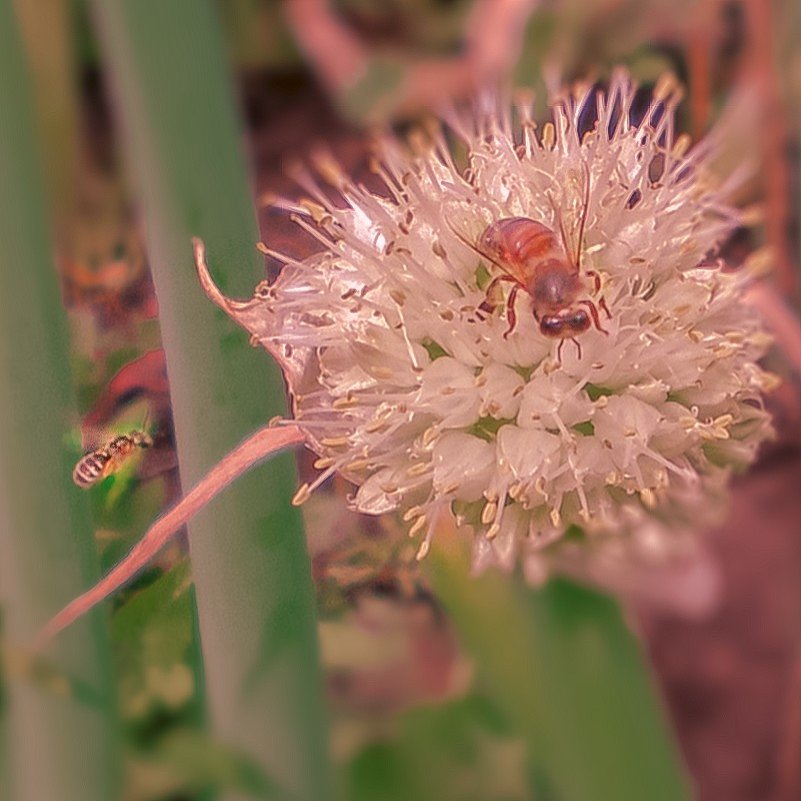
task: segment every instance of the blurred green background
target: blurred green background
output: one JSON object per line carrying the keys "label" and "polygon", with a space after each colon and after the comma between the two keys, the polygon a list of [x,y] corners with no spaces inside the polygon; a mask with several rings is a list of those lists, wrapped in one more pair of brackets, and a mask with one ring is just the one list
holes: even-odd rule
{"label": "blurred green background", "polygon": [[[536,89],[542,113],[548,76],[602,80],[620,63],[647,87],[669,69],[688,87],[680,127],[700,136],[725,112],[736,116],[718,162],[722,174],[749,156],[761,165],[738,199],[753,212],[731,246],[731,259],[770,263],[777,288],[797,302],[797,257],[790,234],[797,219],[798,140],[792,124],[801,94],[798,4],[671,0],[520,1],[398,0],[386,3],[248,0],[0,1],[0,536],[3,667],[0,712],[0,801],[164,801],[224,799],[515,801],[680,801],[701,787],[704,799],[775,798],[793,790],[792,776],[771,780],[775,795],[729,795],[701,759],[688,776],[643,649],[615,600],[561,580],[534,591],[517,576],[472,578],[457,540],[447,538],[419,572],[397,521],[361,518],[345,509],[346,488],[335,481],[304,508],[305,523],[288,500],[312,459],[284,456],[251,473],[217,501],[136,581],[36,658],[24,647],[47,618],[120,558],[154,518],[243,437],[286,408],[279,371],[207,301],[196,284],[188,238],[202,235],[220,288],[242,298],[281,265],[256,257],[258,237],[301,258],[313,245],[263,199],[272,193],[297,194],[285,168],[324,142],[354,175],[369,180],[368,128],[376,124],[405,128],[446,97],[467,97],[475,84],[510,81]],[[153,432],[156,445],[84,495],[72,485],[69,472],[82,449],[144,424]]]}

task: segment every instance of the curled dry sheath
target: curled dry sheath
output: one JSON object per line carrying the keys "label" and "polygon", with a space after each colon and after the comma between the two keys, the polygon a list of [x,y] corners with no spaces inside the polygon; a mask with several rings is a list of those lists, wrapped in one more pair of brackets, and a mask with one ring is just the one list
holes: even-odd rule
{"label": "curled dry sheath", "polygon": [[[297,223],[320,241],[322,252],[302,262],[289,259],[275,284],[258,286],[252,300],[238,303],[222,296],[209,275],[200,241],[194,242],[198,271],[207,293],[279,361],[292,394],[294,419],[262,430],[238,448],[146,535],[144,540],[102,583],[64,610],[46,630],[54,633],[129,578],[214,492],[251,464],[281,447],[302,441],[317,453],[320,475],[295,496],[300,503],[327,477],[338,471],[358,486],[350,503],[364,513],[400,512],[425,556],[441,515],[449,513],[473,536],[475,566],[523,564],[530,576],[543,575],[572,527],[589,553],[611,549],[664,554],[687,543],[684,534],[715,512],[730,471],[748,464],[771,428],[760,397],[774,382],[757,364],[769,341],[742,300],[743,277],[722,270],[712,256],[738,220],[705,166],[714,148],[709,140],[690,149],[688,139],[674,135],[675,84],[666,78],[640,120],[632,112],[635,90],[625,72],[614,75],[607,90],[553,98],[553,120],[538,129],[524,100],[509,109],[492,96],[480,99],[469,114],[451,114],[447,129],[430,128],[404,144],[385,138],[374,165],[385,187],[379,195],[351,182],[330,159],[318,159],[318,173],[340,192],[335,203],[309,173],[299,177],[312,199],[289,206]],[[544,319],[587,309],[556,331]],[[452,137],[468,154],[458,163]],[[571,337],[579,347],[561,347]]]}

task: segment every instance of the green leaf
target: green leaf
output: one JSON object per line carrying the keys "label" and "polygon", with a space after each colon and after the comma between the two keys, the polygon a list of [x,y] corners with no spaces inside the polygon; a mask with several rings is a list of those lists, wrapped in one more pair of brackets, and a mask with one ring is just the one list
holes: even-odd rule
{"label": "green leaf", "polygon": [[[6,657],[23,665],[8,681],[3,785],[12,785],[14,801],[110,801],[118,796],[119,755],[106,632],[102,613],[91,614],[49,647],[45,655],[52,676],[72,677],[58,682],[65,692],[59,697],[30,679],[25,648],[50,615],[97,578],[97,557],[87,499],[71,482],[71,468],[80,453],[64,444],[64,433],[77,420],[69,367],[67,328],[53,261],[41,170],[37,158],[31,96],[16,24],[10,2],[0,0],[0,277],[0,568],[2,579]],[[70,691],[73,686],[86,687],[85,695]]]}
{"label": "green leaf", "polygon": [[[188,489],[224,454],[276,414],[285,414],[283,383],[278,370],[266,354],[249,347],[248,337],[204,297],[194,271],[190,238],[197,235],[206,241],[211,269],[222,290],[245,297],[263,277],[263,262],[254,249],[258,234],[215,4],[208,0],[97,0],[93,5],[105,59],[111,69],[131,173],[137,185],[147,233],[147,247],[159,303],[182,482]],[[216,738],[236,748],[303,800],[324,801],[328,794],[326,723],[317,651],[314,593],[300,515],[290,504],[296,481],[293,459],[286,454],[253,471],[215,500],[190,526],[190,557],[196,592],[208,704]]]}

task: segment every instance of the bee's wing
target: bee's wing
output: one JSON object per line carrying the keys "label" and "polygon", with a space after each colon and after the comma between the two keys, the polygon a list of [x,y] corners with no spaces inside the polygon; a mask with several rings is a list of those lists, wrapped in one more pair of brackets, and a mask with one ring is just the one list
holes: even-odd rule
{"label": "bee's wing", "polygon": [[102,427],[80,424],[81,447],[85,456],[96,450],[101,448],[106,445],[110,438],[107,430]]}
{"label": "bee's wing", "polygon": [[589,167],[586,161],[582,159],[582,164],[584,176],[584,188],[582,208],[580,214],[578,228],[578,235],[576,243],[576,250],[573,259],[573,263],[579,270],[581,265],[581,257],[590,200],[591,178]]}
{"label": "bee's wing", "polygon": [[581,204],[578,217],[573,226],[575,236],[569,236],[565,225],[563,211],[549,192],[548,197],[554,211],[555,217],[558,224],[565,252],[576,271],[580,271],[581,263],[581,257],[590,201],[591,183],[590,171],[586,161],[582,159],[583,186],[582,191]]}
{"label": "bee's wing", "polygon": [[445,217],[446,224],[450,230],[465,246],[469,248],[479,256],[485,259],[495,267],[502,273],[510,276],[520,283],[525,284],[526,277],[522,269],[516,262],[500,263],[490,254],[479,247],[472,239],[459,230]]}

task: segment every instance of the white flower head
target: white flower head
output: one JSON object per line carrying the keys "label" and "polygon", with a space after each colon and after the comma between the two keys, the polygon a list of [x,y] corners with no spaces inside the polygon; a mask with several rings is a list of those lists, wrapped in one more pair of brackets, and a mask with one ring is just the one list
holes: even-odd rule
{"label": "white flower head", "polygon": [[[308,174],[302,180],[313,198],[294,207],[297,223],[320,241],[323,250],[305,261],[288,260],[275,284],[260,284],[252,301],[225,300],[204,274],[206,290],[281,363],[292,395],[294,416],[318,458],[319,478],[296,495],[298,503],[329,475],[339,471],[357,486],[351,505],[366,514],[400,511],[425,555],[440,515],[449,510],[474,532],[476,563],[510,565],[520,556],[535,561],[575,525],[589,538],[625,539],[638,530],[652,536],[654,523],[691,524],[719,495],[730,469],[748,464],[771,428],[759,397],[771,380],[756,364],[768,341],[740,298],[743,280],[710,258],[738,221],[705,166],[713,147],[705,142],[691,149],[685,137],[674,137],[675,84],[663,80],[640,122],[633,119],[634,88],[625,72],[616,74],[607,91],[554,99],[551,122],[538,129],[525,102],[500,111],[496,100],[478,102],[469,116],[452,115],[447,128],[426,131],[407,146],[388,137],[381,142],[375,170],[385,183],[379,194],[353,183],[330,161],[319,163],[320,175],[339,191],[334,203]],[[515,254],[489,248],[489,241],[503,231]],[[516,242],[499,222],[525,217]],[[551,236],[551,251],[531,246],[530,232]],[[569,326],[549,337],[548,325],[578,311]]]}

